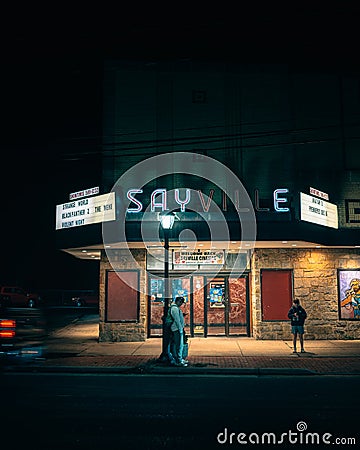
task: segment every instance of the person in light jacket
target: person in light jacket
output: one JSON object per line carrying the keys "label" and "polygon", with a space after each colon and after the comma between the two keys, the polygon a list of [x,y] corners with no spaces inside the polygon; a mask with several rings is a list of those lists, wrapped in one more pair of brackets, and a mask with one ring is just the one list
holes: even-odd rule
{"label": "person in light jacket", "polygon": [[176,361],[176,365],[181,366],[187,366],[188,362],[182,358],[184,341],[184,326],[185,326],[183,313],[181,307],[185,301],[184,297],[176,297],[174,301],[171,306],[171,314],[174,320],[171,326],[172,336],[171,348],[171,352]]}

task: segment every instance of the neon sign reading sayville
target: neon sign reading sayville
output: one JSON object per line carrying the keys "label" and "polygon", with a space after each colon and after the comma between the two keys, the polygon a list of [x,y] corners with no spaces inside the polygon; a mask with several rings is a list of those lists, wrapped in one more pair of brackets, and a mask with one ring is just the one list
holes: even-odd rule
{"label": "neon sign reading sayville", "polygon": [[[180,189],[175,189],[170,193],[173,193],[173,199],[180,208],[180,212],[186,212],[186,207],[192,200],[192,194],[196,193],[197,197],[195,200],[199,202],[203,212],[209,212],[213,199],[215,190],[210,188],[209,195],[204,195],[201,190],[192,190],[185,188],[180,191]],[[151,212],[162,212],[168,210],[168,192],[166,188],[160,188],[152,191],[150,198],[150,206]],[[273,207],[275,211],[281,213],[290,211],[289,207],[283,205],[290,201],[285,195],[290,191],[286,188],[278,188],[273,191]],[[142,201],[137,197],[143,195],[143,189],[134,188],[127,191],[127,199],[131,202],[127,210],[128,213],[138,213],[143,211],[144,206]],[[260,206],[259,191],[255,188],[254,195],[254,209],[257,211],[269,211],[271,210]],[[234,206],[237,211],[241,212],[245,212],[249,209],[240,207],[240,198],[239,191],[234,191]],[[226,193],[222,191],[222,203],[221,208],[224,212],[228,210],[228,199]]]}

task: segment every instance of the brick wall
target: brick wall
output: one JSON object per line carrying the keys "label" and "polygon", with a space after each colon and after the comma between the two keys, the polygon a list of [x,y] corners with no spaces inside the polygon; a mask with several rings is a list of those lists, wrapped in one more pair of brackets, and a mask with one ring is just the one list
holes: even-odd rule
{"label": "brick wall", "polygon": [[[341,194],[343,199],[338,207],[339,219],[339,226],[342,228],[360,228],[360,215],[358,214],[350,218],[350,222],[346,222],[346,217],[349,212],[346,206],[346,200],[356,201],[352,204],[356,204],[356,207],[359,208],[360,200],[360,181],[348,181],[343,183],[341,190]],[[348,177],[351,178],[360,177],[349,171]]]}
{"label": "brick wall", "polygon": [[260,269],[293,269],[293,284],[294,297],[298,298],[307,311],[308,315],[305,326],[305,339],[360,339],[360,321],[353,321],[339,320],[338,303],[338,290],[337,269],[360,269],[360,250],[355,249],[256,249],[252,255],[251,282],[251,294],[253,329],[253,336],[258,339],[292,339],[290,328],[290,321],[262,322],[260,287]]}
{"label": "brick wall", "polygon": [[[111,260],[112,265],[104,253],[102,256],[100,266],[100,282],[99,293],[100,297],[99,314],[99,342],[108,342],[131,341],[136,342],[145,340],[147,336],[147,297],[145,294],[146,290],[145,288],[147,283],[145,266],[146,262],[146,251],[143,249],[134,249],[131,251],[133,258],[130,256],[128,250],[114,250]],[[105,298],[106,270],[140,269],[140,303],[139,320],[137,323],[129,322],[105,322]]]}

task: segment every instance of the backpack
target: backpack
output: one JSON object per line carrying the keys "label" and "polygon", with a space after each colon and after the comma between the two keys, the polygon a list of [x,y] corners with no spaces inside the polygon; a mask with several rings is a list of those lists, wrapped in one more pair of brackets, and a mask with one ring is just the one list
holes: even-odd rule
{"label": "backpack", "polygon": [[170,329],[172,324],[173,324],[174,320],[174,319],[171,313],[171,307],[175,305],[170,305],[170,307],[168,309],[167,315],[165,319],[165,327],[169,329]]}

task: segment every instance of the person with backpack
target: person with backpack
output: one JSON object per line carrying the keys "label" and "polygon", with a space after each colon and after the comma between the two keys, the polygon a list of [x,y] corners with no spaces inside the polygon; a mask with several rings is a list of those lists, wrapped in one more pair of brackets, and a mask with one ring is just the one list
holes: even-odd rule
{"label": "person with backpack", "polygon": [[185,301],[184,297],[176,297],[172,304],[169,307],[169,314],[173,320],[170,329],[172,333],[170,344],[170,351],[175,360],[175,365],[187,367],[188,361],[183,358],[184,334],[184,317],[182,312],[181,307]]}
{"label": "person with backpack", "polygon": [[304,341],[303,337],[304,333],[304,324],[306,317],[307,319],[307,314],[304,308],[300,305],[300,301],[298,299],[294,299],[293,304],[288,313],[288,317],[291,321],[291,331],[293,335],[293,343],[294,349],[293,353],[297,353],[296,346],[297,341],[297,337],[298,333],[301,347],[301,353],[305,353],[304,346]]}

